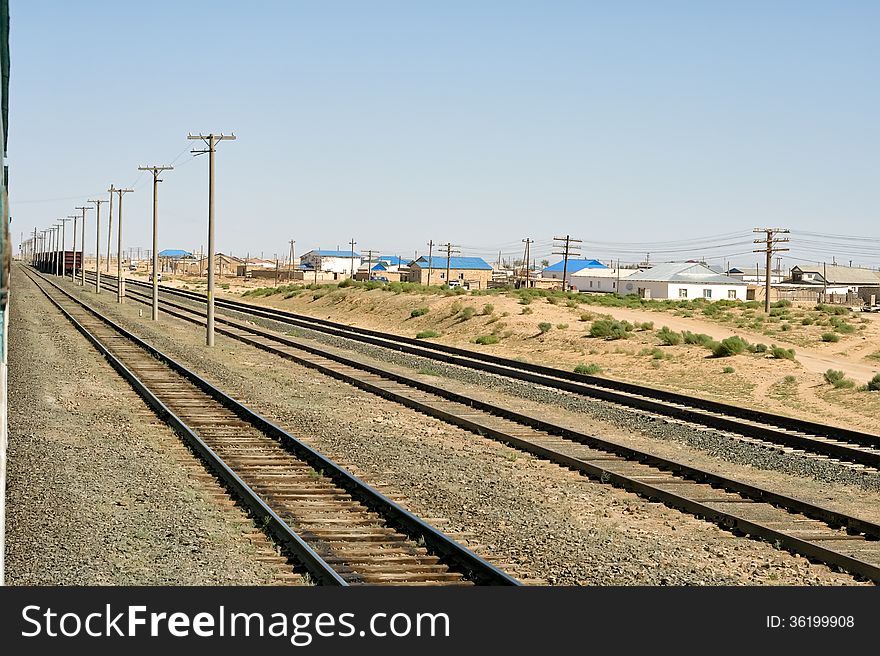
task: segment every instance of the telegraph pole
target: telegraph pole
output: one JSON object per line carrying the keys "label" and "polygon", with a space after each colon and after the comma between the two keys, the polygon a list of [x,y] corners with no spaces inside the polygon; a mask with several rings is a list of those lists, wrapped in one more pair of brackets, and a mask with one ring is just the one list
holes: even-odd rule
{"label": "telegraph pole", "polygon": [[153,194],[152,253],[152,269],[153,273],[152,288],[152,320],[157,321],[159,312],[158,305],[158,241],[157,230],[158,226],[157,215],[157,205],[158,183],[163,181],[158,176],[162,171],[173,170],[173,166],[144,166],[138,168],[138,170],[147,171],[151,171],[153,175]]}
{"label": "telegraph pole", "polygon": [[351,276],[353,280],[355,275],[355,270],[354,259],[355,257],[354,248],[357,243],[353,237],[349,242],[351,249]]}
{"label": "telegraph pole", "polygon": [[772,258],[774,253],[789,251],[790,249],[777,246],[777,244],[786,243],[791,240],[786,237],[777,237],[777,234],[786,234],[790,232],[790,229],[774,228],[754,228],[753,233],[765,233],[764,239],[755,239],[753,243],[760,244],[764,244],[764,248],[752,251],[757,253],[764,252],[766,256],[765,281],[765,312],[769,314],[770,308],[771,274]]}
{"label": "telegraph pole", "polygon": [[110,268],[112,231],[113,215],[113,195],[116,190],[112,183],[109,190],[109,196],[108,239],[107,257],[106,268],[106,272],[109,276]]}
{"label": "telegraph pole", "polygon": [[61,272],[62,278],[66,272],[65,266],[66,262],[66,223],[70,220],[70,216],[66,218],[61,218],[57,219],[61,222],[62,230],[62,259],[64,263],[62,265]]}
{"label": "telegraph pole", "polygon": [[206,150],[191,151],[194,155],[209,154],[209,192],[208,215],[208,276],[206,312],[206,346],[214,346],[214,280],[215,230],[214,207],[215,172],[215,154],[217,144],[223,140],[236,140],[235,134],[228,135],[211,133],[206,135],[200,134],[195,135],[189,134],[187,138],[191,140],[202,140],[207,146]]}
{"label": "telegraph pole", "polygon": [[95,291],[96,295],[100,293],[100,209],[101,203],[108,202],[102,199],[100,200],[88,200],[92,203],[95,203],[96,207],[96,268]]}
{"label": "telegraph pole", "polygon": [[288,283],[290,284],[292,280],[292,271],[293,263],[295,255],[295,240],[289,240],[289,251],[288,274]]}
{"label": "telegraph pole", "polygon": [[530,245],[534,240],[527,238],[522,240],[521,240],[525,245],[524,261],[525,273],[525,287],[528,288],[529,286],[529,261]]}
{"label": "telegraph pole", "polygon": [[[80,268],[81,274],[81,284],[84,289],[85,285],[85,271],[84,250],[86,226],[86,212],[95,209],[92,207],[88,207],[84,206],[75,208],[82,211],[82,224]],[[74,255],[74,261],[76,258],[75,253]]]}
{"label": "telegraph pole", "polygon": [[69,218],[73,218],[73,228],[72,251],[72,265],[71,282],[75,284],[76,270],[76,243],[78,215],[69,215]]}
{"label": "telegraph pole", "polygon": [[432,258],[433,242],[431,239],[428,244],[429,246],[428,269],[427,281],[427,285],[430,286],[431,282]]}
{"label": "telegraph pole", "polygon": [[564,263],[562,283],[562,287],[563,291],[567,291],[567,266],[570,255],[580,255],[579,251],[582,240],[576,239],[572,239],[569,234],[564,237],[554,237],[554,241],[558,242],[553,247],[563,249],[560,251],[554,251],[553,254],[558,255],[563,255],[564,259]]}
{"label": "telegraph pole", "polygon": [[448,285],[450,280],[451,256],[460,252],[457,247],[448,242],[449,243],[441,245],[446,248],[446,275],[445,273],[446,284]]}
{"label": "telegraph pole", "polygon": [[123,194],[133,192],[133,189],[114,189],[111,185],[111,190],[118,194],[118,222],[117,265],[117,302],[122,304],[125,293],[123,270],[122,263],[123,256],[122,239],[122,204]]}

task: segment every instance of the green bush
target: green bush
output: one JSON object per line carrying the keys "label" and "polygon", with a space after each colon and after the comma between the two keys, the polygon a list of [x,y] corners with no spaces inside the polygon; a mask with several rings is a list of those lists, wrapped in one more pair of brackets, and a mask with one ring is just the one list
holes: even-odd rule
{"label": "green bush", "polygon": [[539,330],[542,334],[547,332],[552,328],[552,324],[551,324],[547,322],[542,322],[538,324],[538,328]]}
{"label": "green bush", "polygon": [[786,375],[783,380],[784,383],[789,384],[793,384],[797,382],[797,380],[795,376],[791,375]]}
{"label": "green bush", "polygon": [[838,323],[834,324],[834,330],[842,334],[849,334],[854,333],[856,329],[853,325],[843,322]]}
{"label": "green bush", "polygon": [[618,339],[626,339],[628,334],[633,328],[632,324],[625,321],[619,321],[611,319],[594,320],[589,333],[591,337],[613,340]]}
{"label": "green bush", "polygon": [[880,373],[878,373],[868,382],[866,387],[868,391],[880,391]]}
{"label": "green bush", "polygon": [[439,337],[440,333],[436,331],[432,330],[427,330],[419,332],[416,336],[416,339],[426,339]]}
{"label": "green bush", "polygon": [[484,345],[496,344],[501,340],[497,335],[491,334],[477,337],[475,341],[477,344]]}
{"label": "green bush", "polygon": [[709,347],[714,341],[710,335],[699,333],[693,333],[689,331],[683,331],[681,334],[685,344],[697,345],[705,347]]}
{"label": "green bush", "polygon": [[839,370],[828,369],[824,374],[824,380],[838,389],[850,389],[855,387],[855,382],[846,378],[844,372]]}
{"label": "green bush", "polygon": [[712,349],[714,358],[728,357],[738,355],[746,351],[748,347],[748,342],[739,336],[735,335],[724,339],[720,342],[714,343]]}
{"label": "green bush", "polygon": [[482,314],[487,316],[493,314],[494,310],[494,305],[490,304],[485,304],[482,310]]}
{"label": "green bush", "polygon": [[821,340],[824,342],[830,342],[835,343],[840,341],[840,336],[833,332],[826,332],[821,335]]}
{"label": "green bush", "polygon": [[591,363],[592,364],[584,364],[578,365],[574,368],[574,372],[578,374],[587,375],[594,375],[602,372],[603,370],[599,365]]}
{"label": "green bush", "polygon": [[722,369],[722,373],[728,374],[733,372],[734,374],[735,370],[732,366],[727,366]]}
{"label": "green bush", "polygon": [[429,308],[425,307],[421,307],[412,310],[410,316],[414,318],[425,315],[429,312]]}
{"label": "green bush", "polygon": [[832,305],[824,304],[819,304],[815,306],[815,310],[823,312],[830,315],[848,315],[850,311],[847,307],[843,306]]}
{"label": "green bush", "polygon": [[795,353],[794,349],[786,349],[775,345],[771,345],[771,353],[774,359],[782,359],[795,360]]}
{"label": "green bush", "polygon": [[771,304],[771,308],[787,308],[792,306],[792,301],[785,299],[781,299]]}
{"label": "green bush", "polygon": [[762,343],[758,343],[754,345],[754,352],[759,353],[766,353],[768,350],[768,346]]}
{"label": "green bush", "polygon": [[463,309],[460,314],[461,320],[466,321],[472,318],[476,313],[475,307],[468,306]]}
{"label": "green bush", "polygon": [[594,318],[594,314],[589,312],[586,312],[581,314],[579,320],[583,322],[590,321]]}
{"label": "green bush", "polygon": [[680,333],[670,330],[667,326],[663,326],[657,333],[657,336],[663,344],[671,346],[679,345],[682,341],[682,337]]}
{"label": "green bush", "polygon": [[523,307],[520,314],[525,315],[532,314],[533,312],[533,308],[529,307]]}

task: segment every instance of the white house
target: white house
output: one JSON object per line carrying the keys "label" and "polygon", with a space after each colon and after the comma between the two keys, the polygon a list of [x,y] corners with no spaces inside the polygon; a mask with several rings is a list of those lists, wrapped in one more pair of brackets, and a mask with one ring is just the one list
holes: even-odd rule
{"label": "white house", "polygon": [[801,265],[793,267],[791,271],[792,275],[791,281],[793,284],[810,285],[821,287],[831,293],[844,293],[851,292],[856,293],[863,287],[871,288],[880,286],[880,272],[865,268],[857,267],[849,267],[831,264],[811,266]]}
{"label": "white house", "polygon": [[618,277],[622,284],[624,279],[642,271],[643,269],[607,267],[601,269],[595,268],[582,270],[570,276],[570,283],[574,291],[587,292],[617,292]]}
{"label": "white house", "polygon": [[704,264],[691,262],[684,263],[664,263],[641,272],[634,273],[621,281],[619,293],[623,295],[636,294],[643,298],[680,300],[702,298],[709,300],[746,300],[748,284],[732,277],[716,273]]}
{"label": "white house", "polygon": [[318,249],[307,252],[300,257],[300,263],[312,271],[332,272],[342,274],[351,274],[353,269],[355,272],[361,265],[361,255],[357,252],[333,250],[322,250]]}

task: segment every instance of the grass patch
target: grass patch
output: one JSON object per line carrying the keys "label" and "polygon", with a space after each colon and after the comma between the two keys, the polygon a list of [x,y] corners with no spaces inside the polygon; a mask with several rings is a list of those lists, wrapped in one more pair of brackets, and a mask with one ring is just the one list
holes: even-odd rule
{"label": "grass patch", "polygon": [[566,330],[569,326],[568,324],[564,323],[560,323],[556,325],[556,328],[559,330]]}
{"label": "grass patch", "polygon": [[582,364],[578,365],[574,368],[574,372],[578,374],[585,375],[595,375],[600,373],[604,370],[600,366],[594,363],[588,364]]}
{"label": "grass patch", "polygon": [[421,307],[412,310],[410,314],[410,318],[414,318],[426,315],[429,311],[429,308],[425,307]]}
{"label": "grass patch", "polygon": [[497,335],[492,334],[488,335],[484,335],[480,336],[475,339],[475,343],[482,345],[489,345],[498,343],[501,339]]}
{"label": "grass patch", "polygon": [[593,338],[604,338],[609,340],[624,339],[628,338],[628,333],[633,330],[633,325],[626,321],[619,321],[611,319],[606,320],[602,319],[593,322],[589,334]]}
{"label": "grass patch", "polygon": [[839,370],[828,369],[824,374],[825,381],[838,389],[850,389],[855,387],[855,382],[846,378],[844,372]]}
{"label": "grass patch", "polygon": [[432,330],[426,330],[420,332],[416,334],[415,339],[427,339],[439,337],[440,333],[436,331]]}
{"label": "grass patch", "polygon": [[880,374],[876,374],[867,384],[866,387],[867,391],[880,391]]}
{"label": "grass patch", "polygon": [[840,336],[833,332],[826,332],[821,335],[821,340],[824,342],[828,342],[835,343],[840,341]]}
{"label": "grass patch", "polygon": [[778,359],[785,359],[793,361],[795,360],[795,353],[794,349],[786,349],[772,344],[770,351],[773,358]]}
{"label": "grass patch", "polygon": [[485,317],[486,316],[493,314],[494,310],[495,309],[493,304],[486,304],[483,306],[482,313]]}
{"label": "grass patch", "polygon": [[542,322],[538,324],[538,328],[541,334],[547,333],[552,327],[552,325],[548,322]]}
{"label": "grass patch", "polygon": [[722,373],[727,374],[734,373],[735,369],[731,366],[727,366],[722,369]]}
{"label": "grass patch", "polygon": [[462,309],[460,313],[460,317],[462,321],[466,321],[471,319],[476,313],[475,308],[469,306]]}

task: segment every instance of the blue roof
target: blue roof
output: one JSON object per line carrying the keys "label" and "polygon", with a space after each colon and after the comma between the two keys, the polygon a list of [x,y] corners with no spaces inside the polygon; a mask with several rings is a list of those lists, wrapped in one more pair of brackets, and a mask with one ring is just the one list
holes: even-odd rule
{"label": "blue roof", "polygon": [[393,266],[400,266],[404,265],[407,261],[402,259],[398,256],[389,256],[379,256],[378,260],[386,263]]}
{"label": "blue roof", "polygon": [[192,257],[192,253],[184,250],[176,249],[167,249],[159,252],[159,257],[170,257],[177,258],[188,257]]}
{"label": "blue roof", "polygon": [[381,263],[379,263],[374,266],[373,266],[371,270],[376,271],[387,271],[386,267]]}
{"label": "blue roof", "polygon": [[[584,269],[606,269],[609,268],[600,262],[594,259],[569,259],[567,270],[570,274]],[[544,272],[562,272],[564,268],[564,261],[560,261],[543,269]]]}
{"label": "blue roof", "polygon": [[[477,257],[453,257],[449,259],[449,269],[463,269],[492,270],[492,267],[481,258]],[[430,267],[429,264],[429,258],[423,256],[416,260],[416,264],[422,268],[443,269],[447,268],[447,257],[434,257],[430,258]]]}
{"label": "blue roof", "polygon": [[307,255],[311,254],[323,257],[345,257],[349,258],[354,257],[360,257],[360,254],[356,252],[352,255],[352,251],[330,250],[312,250],[305,254]]}

